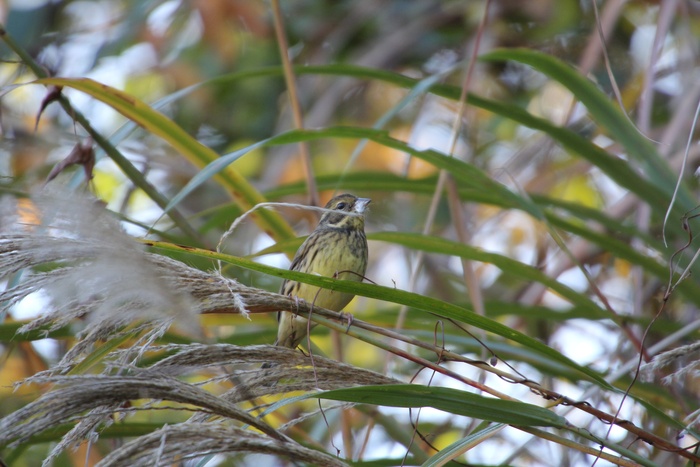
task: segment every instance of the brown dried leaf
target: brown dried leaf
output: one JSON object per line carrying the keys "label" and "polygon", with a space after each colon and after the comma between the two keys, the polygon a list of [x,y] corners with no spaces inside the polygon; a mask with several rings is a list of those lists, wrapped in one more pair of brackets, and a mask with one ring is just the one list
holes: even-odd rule
{"label": "brown dried leaf", "polygon": [[48,92],[44,99],[42,100],[41,105],[36,117],[34,130],[36,133],[41,116],[43,112],[48,106],[51,103],[58,100],[61,95],[63,86],[52,86],[47,87]]}
{"label": "brown dried leaf", "polygon": [[84,169],[86,177],[89,182],[93,177],[93,171],[95,163],[95,154],[93,148],[93,142],[92,138],[87,138],[84,142],[76,144],[76,145],[68,156],[63,160],[55,165],[47,177],[45,184],[52,180],[67,167],[74,164],[82,165]]}

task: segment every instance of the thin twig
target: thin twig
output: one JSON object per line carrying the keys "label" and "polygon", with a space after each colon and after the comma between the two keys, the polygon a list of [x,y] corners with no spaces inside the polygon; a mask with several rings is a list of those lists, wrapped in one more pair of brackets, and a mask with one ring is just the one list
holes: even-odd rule
{"label": "thin twig", "polygon": [[[279,3],[279,0],[272,0],[271,3],[276,37],[280,51],[280,55],[284,73],[285,81],[289,97],[291,110],[296,129],[303,129],[304,125],[297,90],[295,75],[289,57],[289,48]],[[308,189],[309,199],[308,204],[315,206],[319,204],[317,188],[312,166],[308,145],[304,142],[299,142],[298,144]]]}

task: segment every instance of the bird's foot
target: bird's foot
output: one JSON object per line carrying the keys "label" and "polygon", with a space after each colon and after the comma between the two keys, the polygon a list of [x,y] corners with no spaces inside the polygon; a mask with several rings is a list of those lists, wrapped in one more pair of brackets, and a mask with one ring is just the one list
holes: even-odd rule
{"label": "bird's foot", "polygon": [[347,327],[345,332],[348,333],[352,325],[354,320],[354,316],[350,313],[342,312],[340,312],[340,319],[343,320],[347,320]]}
{"label": "bird's foot", "polygon": [[300,303],[302,305],[306,304],[306,301],[302,298],[299,297],[295,295],[293,298],[295,305],[295,309],[294,313],[297,315],[298,315],[299,307]]}

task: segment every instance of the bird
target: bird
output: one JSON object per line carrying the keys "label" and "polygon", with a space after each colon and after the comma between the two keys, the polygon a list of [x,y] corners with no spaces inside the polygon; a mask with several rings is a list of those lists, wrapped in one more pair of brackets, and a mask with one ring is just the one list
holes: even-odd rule
{"label": "bird", "polygon": [[[294,257],[290,266],[290,270],[360,282],[364,279],[368,260],[368,249],[364,226],[364,215],[371,200],[367,198],[359,198],[347,192],[334,197],[325,205],[325,211],[316,227],[299,248]],[[340,312],[353,298],[354,294],[340,292],[322,288],[286,279],[281,286],[280,293],[317,306]],[[307,329],[314,327],[316,323],[311,323],[310,328],[307,319],[289,310],[278,311],[278,331],[275,345],[295,349],[307,335]]]}

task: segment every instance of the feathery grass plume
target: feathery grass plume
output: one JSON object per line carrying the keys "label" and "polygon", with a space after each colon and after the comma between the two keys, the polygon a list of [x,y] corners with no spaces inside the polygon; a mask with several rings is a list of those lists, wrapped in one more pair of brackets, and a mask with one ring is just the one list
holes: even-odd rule
{"label": "feathery grass plume", "polygon": [[[393,384],[399,381],[320,357],[312,360],[296,351],[268,346],[247,346],[194,344],[157,346],[154,342],[171,325],[195,320],[196,314],[218,312],[248,314],[248,310],[267,311],[289,306],[290,298],[241,285],[234,280],[199,270],[166,257],[144,251],[120,229],[102,206],[83,196],[60,193],[36,198],[36,212],[41,221],[30,228],[22,226],[0,236],[0,270],[7,273],[28,269],[19,283],[0,293],[0,302],[6,310],[34,292],[45,291],[51,299],[48,311],[22,328],[27,331],[46,325],[55,328],[84,317],[86,323],[76,342],[57,365],[18,384],[50,384],[54,387],[37,399],[0,420],[0,446],[17,445],[52,428],[72,423],[72,428],[53,447],[43,464],[48,465],[61,452],[86,440],[95,441],[99,433],[130,414],[166,408],[193,413],[186,423],[165,426],[114,450],[104,461],[104,465],[149,465],[174,459],[243,451],[267,453],[313,464],[344,465],[337,460],[301,446],[239,407],[242,402],[255,402],[260,397],[292,392],[342,388],[365,384]],[[98,343],[123,337],[137,338],[128,348],[120,348],[100,357],[100,374],[69,375]],[[229,390],[218,396],[206,390],[204,384],[219,384]],[[246,433],[222,443],[221,432]],[[275,361],[275,368],[263,372],[259,363]],[[285,428],[304,420],[306,414],[289,421]],[[187,436],[192,426],[198,426],[197,435]],[[253,433],[238,427],[245,425],[258,430]],[[156,363],[145,362],[146,351]]]}
{"label": "feathery grass plume", "polygon": [[[700,362],[698,362],[697,353],[700,349],[700,342],[694,342],[694,343],[675,348],[658,354],[649,362],[641,366],[640,371],[645,380],[650,381],[654,379],[656,373],[671,367],[675,369],[670,373],[660,379],[666,385],[675,384],[686,379],[689,381],[697,381],[700,376]],[[700,410],[696,410],[686,416],[684,421],[689,429],[697,428],[700,424]]]}
{"label": "feathery grass plume", "polygon": [[9,445],[14,446],[48,429],[79,420],[78,424],[65,436],[44,461],[43,465],[47,465],[65,448],[78,443],[87,437],[95,436],[95,429],[110,425],[113,414],[153,409],[148,405],[141,407],[132,406],[129,402],[140,399],[185,404],[180,410],[201,411],[231,420],[235,420],[255,428],[273,440],[288,442],[288,438],[234,404],[216,396],[192,384],[152,372],[144,372],[143,374],[110,376],[106,375],[37,377],[34,381],[55,384],[54,388],[31,403],[0,420],[0,446]]}
{"label": "feathery grass plume", "polygon": [[[400,384],[400,381],[369,370],[359,368],[319,356],[314,356],[313,361],[299,352],[291,349],[283,349],[268,345],[247,346],[243,347],[227,344],[192,344],[188,345],[171,345],[151,350],[177,351],[177,353],[155,363],[151,369],[160,373],[181,375],[195,372],[204,368],[219,367],[223,365],[240,365],[251,364],[254,368],[231,371],[228,376],[236,379],[237,384],[221,397],[233,402],[249,401],[259,397],[301,391],[328,390],[363,385],[377,385]],[[272,358],[276,362],[274,367],[260,371],[257,365]]]}
{"label": "feathery grass plume", "polygon": [[[46,465],[63,450],[86,439],[94,439],[98,431],[113,425],[115,413],[120,418],[133,413],[154,410],[165,403],[173,409],[188,411],[194,413],[188,421],[157,430],[113,451],[103,462],[107,465],[140,465],[154,459],[171,459],[170,455],[189,458],[212,454],[243,451],[283,455],[291,459],[310,461],[307,455],[326,456],[305,449],[285,436],[280,429],[274,429],[238,406],[239,402],[252,401],[260,397],[299,391],[311,391],[377,384],[396,384],[397,380],[321,357],[315,357],[313,367],[309,363],[309,359],[297,352],[272,346],[250,346],[190,344],[184,345],[148,346],[151,353],[175,353],[147,367],[118,368],[126,375],[36,376],[31,379],[37,383],[51,383],[55,387],[38,399],[0,420],[0,445],[17,445],[51,428],[78,421],[54,448],[46,460]],[[219,431],[241,431],[240,443],[232,440],[221,446],[219,436],[197,436],[184,443],[170,437],[170,433],[185,433],[193,425],[199,426],[201,434]],[[255,369],[237,369],[220,377],[194,383],[181,380],[180,376],[201,375],[203,369],[219,369],[224,365],[249,364],[255,362]],[[216,396],[200,386],[223,378],[235,381],[235,386],[226,393]],[[288,360],[269,370],[259,370],[259,364],[281,350],[288,355]],[[257,429],[260,433],[238,429],[232,423],[242,423]],[[284,429],[311,416],[303,414],[285,424]],[[107,356],[119,361],[121,354],[128,351],[121,349]],[[164,442],[154,445],[157,433],[167,436]],[[135,446],[142,446],[142,454]],[[143,403],[133,404],[136,399]]]}
{"label": "feathery grass plume", "polygon": [[661,379],[664,384],[669,385],[682,379],[687,377],[696,378],[700,377],[700,365],[695,354],[700,350],[700,342],[694,342],[694,343],[675,348],[658,354],[648,363],[641,366],[640,370],[645,379],[649,380],[653,378],[655,372],[674,366],[676,368],[671,373]]}
{"label": "feathery grass plume", "polygon": [[199,327],[190,297],[167,282],[148,258],[142,247],[123,231],[118,222],[99,201],[84,194],[50,187],[33,198],[38,224],[17,226],[14,231],[23,231],[24,235],[5,235],[1,241],[0,270],[10,272],[39,267],[47,271],[28,274],[23,282],[4,294],[5,307],[10,307],[31,293],[41,290],[51,299],[48,311],[22,328],[24,332],[46,325],[55,328],[65,325],[77,318],[84,318],[86,324],[79,336],[81,341],[64,357],[64,363],[73,363],[96,342],[118,335],[126,327],[137,323],[150,322],[153,334],[149,339],[161,334],[173,323],[191,332]]}
{"label": "feathery grass plume", "polygon": [[99,463],[97,467],[120,466],[124,465],[139,466],[167,465],[199,457],[203,457],[202,453],[217,454],[242,452],[265,454],[286,458],[294,462],[301,462],[310,465],[321,465],[331,467],[340,467],[348,465],[335,457],[303,446],[297,443],[272,440],[254,432],[220,424],[206,423],[188,423],[164,427],[147,435],[142,436],[113,451]]}

